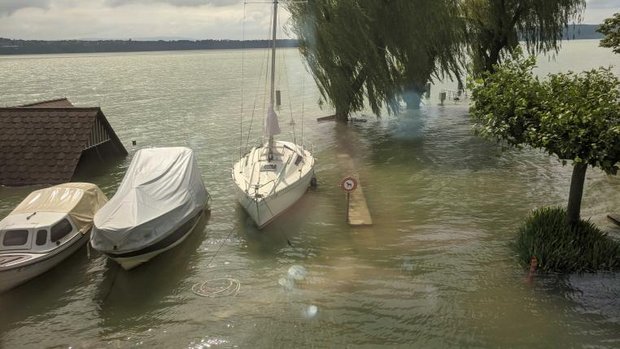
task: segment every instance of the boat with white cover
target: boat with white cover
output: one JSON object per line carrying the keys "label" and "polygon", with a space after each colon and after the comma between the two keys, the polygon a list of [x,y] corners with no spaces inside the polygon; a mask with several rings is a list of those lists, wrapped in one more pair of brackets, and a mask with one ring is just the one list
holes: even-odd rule
{"label": "boat with white cover", "polygon": [[273,137],[281,132],[276,112],[274,108],[275,84],[275,72],[276,34],[278,1],[274,0],[273,11],[271,62],[270,72],[271,76],[269,104],[263,130],[263,134],[267,141],[258,146],[251,148],[232,168],[232,178],[235,185],[237,200],[253,220],[258,228],[262,228],[271,222],[302,197],[307,190],[314,176],[314,170],[315,160],[311,153],[301,145],[290,142],[276,141]]}
{"label": "boat with white cover", "polygon": [[201,216],[209,207],[210,196],[205,188],[195,156],[191,149],[184,147],[168,147],[166,148],[148,148],[137,151],[116,193],[104,207],[95,215],[93,232],[91,238],[91,246],[119,263],[124,269],[129,270],[178,245],[193,231]]}
{"label": "boat with white cover", "polygon": [[88,241],[93,223],[95,212],[101,208],[107,201],[105,194],[94,184],[86,183],[66,183],[48,188],[37,190],[31,193],[5,218],[0,223],[0,292],[13,288],[49,270],[71,255]]}

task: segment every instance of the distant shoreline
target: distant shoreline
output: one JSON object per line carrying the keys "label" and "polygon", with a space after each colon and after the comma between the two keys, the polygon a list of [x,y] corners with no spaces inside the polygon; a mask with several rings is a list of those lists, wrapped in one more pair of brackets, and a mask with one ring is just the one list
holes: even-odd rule
{"label": "distant shoreline", "polygon": [[[167,41],[163,40],[151,41],[115,40],[57,40],[53,41],[35,40],[19,40],[0,38],[0,55],[58,54],[75,53],[101,53],[124,52],[170,51],[193,50],[237,49],[270,48],[270,40],[177,40]],[[277,47],[298,47],[298,41],[294,39],[277,40]]]}
{"label": "distant shoreline", "polygon": [[[267,48],[271,45],[269,40],[177,40],[66,40],[25,40],[0,38],[0,55],[58,54],[75,53],[97,53],[130,52],[169,51],[194,50],[235,49]],[[603,35],[596,31],[600,25],[580,24],[582,25],[571,25],[564,31],[563,40],[601,39]],[[283,39],[277,41],[277,47],[297,47],[299,42],[295,39]]]}

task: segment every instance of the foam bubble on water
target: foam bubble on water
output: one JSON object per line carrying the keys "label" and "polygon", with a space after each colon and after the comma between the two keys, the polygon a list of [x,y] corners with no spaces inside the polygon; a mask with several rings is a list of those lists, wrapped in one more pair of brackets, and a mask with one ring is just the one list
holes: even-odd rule
{"label": "foam bubble on water", "polygon": [[312,318],[316,316],[318,312],[318,307],[315,305],[311,305],[309,306],[303,310],[303,316],[307,318]]}
{"label": "foam bubble on water", "polygon": [[294,288],[294,281],[289,278],[288,278],[283,277],[278,280],[278,284],[285,288],[285,289],[290,290]]}
{"label": "foam bubble on water", "polygon": [[292,265],[288,270],[288,276],[293,279],[297,281],[301,281],[305,279],[307,273],[306,269],[302,266],[298,265]]}

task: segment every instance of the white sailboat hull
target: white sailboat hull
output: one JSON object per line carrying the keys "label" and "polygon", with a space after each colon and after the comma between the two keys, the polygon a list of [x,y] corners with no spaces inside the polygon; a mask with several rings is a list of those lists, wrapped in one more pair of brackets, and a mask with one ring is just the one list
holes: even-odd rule
{"label": "white sailboat hull", "polygon": [[237,199],[241,205],[250,216],[258,228],[260,229],[267,225],[280,215],[301,198],[307,190],[314,173],[308,173],[307,175],[289,186],[286,191],[267,197],[258,200],[249,195],[238,187],[236,189]]}
{"label": "white sailboat hull", "polygon": [[[310,153],[302,148],[292,143],[278,141],[275,146],[276,154],[275,159],[269,160],[266,155],[267,147],[254,148],[234,166],[232,175],[235,185],[237,200],[253,220],[259,229],[267,225],[280,215],[301,198],[307,190],[314,175],[314,159]],[[276,170],[271,173],[260,170],[272,165]]]}

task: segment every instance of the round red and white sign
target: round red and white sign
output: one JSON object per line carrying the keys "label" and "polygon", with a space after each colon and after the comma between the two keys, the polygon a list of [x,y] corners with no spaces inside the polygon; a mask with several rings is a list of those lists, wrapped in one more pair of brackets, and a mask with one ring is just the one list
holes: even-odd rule
{"label": "round red and white sign", "polygon": [[357,187],[357,182],[354,178],[349,176],[344,178],[341,183],[341,187],[344,191],[349,192],[350,192],[354,191]]}

